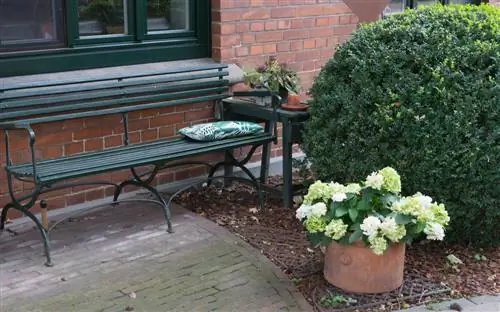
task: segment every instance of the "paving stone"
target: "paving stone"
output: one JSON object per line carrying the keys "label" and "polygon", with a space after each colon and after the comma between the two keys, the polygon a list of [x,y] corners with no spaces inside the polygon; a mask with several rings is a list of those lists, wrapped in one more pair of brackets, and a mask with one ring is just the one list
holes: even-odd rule
{"label": "paving stone", "polygon": [[450,305],[454,303],[458,304],[460,306],[464,309],[471,308],[469,307],[473,307],[476,305],[474,303],[464,298],[461,299],[448,301],[446,301],[429,305],[429,307],[428,308],[434,311],[441,311],[450,310]]}
{"label": "paving stone", "polygon": [[[256,250],[222,228],[181,208],[174,208],[173,220],[175,225],[175,234],[166,233],[162,211],[145,205],[122,204],[117,207],[108,207],[103,211],[95,210],[78,218],[83,221],[60,223],[50,236],[59,243],[53,245],[52,255],[55,266],[50,268],[43,267],[44,258],[41,249],[31,248],[40,244],[39,234],[34,229],[29,229],[13,237],[1,237],[2,261],[0,265],[0,288],[2,303],[0,310],[4,312],[39,311],[67,312],[124,311],[128,305],[138,311],[288,311],[311,311],[310,307],[298,293],[291,290],[294,286],[279,270]],[[135,300],[127,296],[130,292],[135,292]],[[246,310],[235,309],[243,306]]]}

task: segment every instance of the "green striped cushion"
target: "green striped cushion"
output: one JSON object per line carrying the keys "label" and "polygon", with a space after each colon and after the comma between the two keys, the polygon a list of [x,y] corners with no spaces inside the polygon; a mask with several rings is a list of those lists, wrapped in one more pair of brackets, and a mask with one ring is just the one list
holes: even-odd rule
{"label": "green striped cushion", "polygon": [[183,128],[179,130],[179,133],[191,139],[199,141],[212,141],[241,136],[244,136],[262,132],[264,127],[256,123],[240,121],[220,121],[218,122],[213,122],[195,125]]}

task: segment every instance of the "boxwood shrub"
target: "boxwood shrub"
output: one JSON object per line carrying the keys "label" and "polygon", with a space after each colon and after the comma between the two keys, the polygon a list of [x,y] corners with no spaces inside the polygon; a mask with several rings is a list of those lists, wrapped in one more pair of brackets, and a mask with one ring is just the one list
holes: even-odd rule
{"label": "boxwood shrub", "polygon": [[380,168],[392,165],[402,176],[405,196],[420,191],[447,205],[452,221],[447,237],[450,242],[473,243],[477,246],[499,246],[500,239],[500,8],[486,5],[478,6],[444,6],[439,5],[404,12],[362,27],[355,32],[350,40],[339,47],[335,55],[322,69],[311,90],[311,118],[305,128],[303,148],[321,180],[335,179],[341,182],[355,181]]}

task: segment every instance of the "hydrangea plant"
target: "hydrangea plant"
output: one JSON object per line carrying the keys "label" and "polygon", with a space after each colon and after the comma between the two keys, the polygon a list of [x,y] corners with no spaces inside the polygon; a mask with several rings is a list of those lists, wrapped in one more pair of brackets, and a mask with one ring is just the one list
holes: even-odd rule
{"label": "hydrangea plant", "polygon": [[445,228],[449,224],[450,219],[444,205],[434,202],[431,197],[418,193],[408,197],[401,196],[401,182],[399,174],[390,166],[369,175],[364,182],[344,185],[336,182],[325,183],[321,181],[317,181],[310,186],[302,204],[296,211],[296,217],[302,221],[308,233],[308,237],[312,244],[327,246],[333,241],[343,244],[350,244],[362,240],[376,255],[381,255],[387,250],[391,243],[409,243],[417,237],[423,236],[431,240],[444,240]]}

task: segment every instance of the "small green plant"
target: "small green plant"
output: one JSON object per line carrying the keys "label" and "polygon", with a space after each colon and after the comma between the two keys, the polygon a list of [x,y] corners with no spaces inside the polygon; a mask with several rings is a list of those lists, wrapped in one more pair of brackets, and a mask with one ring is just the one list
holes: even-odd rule
{"label": "small green plant", "polygon": [[484,261],[488,260],[487,257],[479,253],[477,253],[474,255],[474,259],[478,262]]}
{"label": "small green plant", "polygon": [[90,20],[94,19],[100,22],[105,26],[115,26],[124,24],[124,15],[123,2],[119,0],[94,0],[85,5],[80,7],[80,19],[85,20]]}
{"label": "small green plant", "polygon": [[303,280],[304,279],[299,277],[295,277],[290,280],[296,285],[299,285]]}
{"label": "small green plant", "polygon": [[259,86],[264,87],[277,94],[283,89],[287,91],[290,94],[298,94],[300,90],[300,78],[296,72],[285,64],[280,62],[272,56],[264,65],[245,73],[244,78],[244,82],[251,87],[257,87]]}
{"label": "small green plant", "polygon": [[449,254],[446,258],[446,263],[447,267],[452,269],[457,272],[460,272],[460,266],[464,264],[462,260],[457,257],[453,254]]}
{"label": "small green plant", "polygon": [[322,306],[332,308],[347,307],[351,306],[357,303],[357,300],[354,299],[349,297],[344,297],[346,296],[336,294],[329,291],[327,291],[327,293],[320,298],[320,303]]}
{"label": "small green plant", "polygon": [[170,13],[171,4],[171,0],[156,0],[152,1],[148,1],[147,3],[147,7],[148,17],[166,18],[169,17]]}

